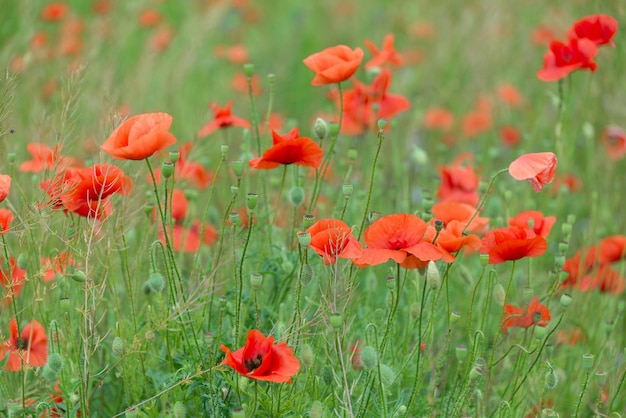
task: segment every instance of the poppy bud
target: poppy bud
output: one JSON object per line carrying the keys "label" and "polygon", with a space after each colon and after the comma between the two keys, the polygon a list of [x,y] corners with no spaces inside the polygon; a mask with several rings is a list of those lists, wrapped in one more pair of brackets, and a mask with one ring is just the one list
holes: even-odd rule
{"label": "poppy bud", "polygon": [[224,144],[222,145],[221,145],[220,149],[222,157],[224,157],[225,158],[229,150],[229,146]]}
{"label": "poppy bud", "polygon": [[376,351],[373,347],[369,346],[364,346],[360,352],[361,362],[365,370],[371,370],[376,367],[377,367],[378,363],[378,355]]}
{"label": "poppy bud", "polygon": [[248,63],[243,65],[243,70],[245,75],[249,78],[253,76],[254,72],[254,64],[250,63]]}
{"label": "poppy bud", "polygon": [[178,151],[170,151],[169,154],[169,158],[172,163],[175,164],[179,161],[180,157],[180,152]]}
{"label": "poppy bud", "polygon": [[51,370],[53,373],[57,374],[61,371],[64,365],[64,360],[60,353],[50,353],[48,356],[47,365]]}
{"label": "poppy bud", "polygon": [[237,160],[232,162],[231,166],[232,166],[233,173],[239,178],[242,176],[244,168],[244,164],[242,160]]}
{"label": "poppy bud", "polygon": [[379,366],[381,382],[384,386],[391,386],[395,380],[396,379],[396,375],[394,370],[389,366],[381,363]]}
{"label": "poppy bud", "polygon": [[417,164],[421,166],[424,166],[428,164],[429,160],[428,155],[422,148],[418,147],[414,147],[412,152],[411,155],[412,160]]}
{"label": "poppy bud", "polygon": [[230,211],[229,218],[231,223],[235,228],[239,223],[240,219],[240,215],[238,212],[234,211],[232,211],[231,213]]}
{"label": "poppy bud", "polygon": [[312,367],[314,359],[314,354],[312,348],[309,344],[303,344],[301,348],[300,349],[300,357],[304,366],[306,369],[310,369]]}
{"label": "poppy bud", "polygon": [[302,204],[304,200],[304,189],[301,187],[294,187],[290,190],[289,197],[289,198],[291,202],[294,206],[298,206]]}
{"label": "poppy bud", "polygon": [[456,357],[459,362],[463,362],[467,357],[467,347],[464,345],[458,345],[456,348]]}
{"label": "poppy bud", "polygon": [[332,137],[336,137],[339,133],[339,127],[338,123],[334,122],[329,122],[327,123],[328,129],[328,136],[332,138]]}
{"label": "poppy bud", "polygon": [[537,340],[541,340],[546,336],[547,330],[546,326],[538,324],[534,327],[534,335]]}
{"label": "poppy bud", "polygon": [[565,293],[561,295],[560,299],[560,303],[562,307],[562,308],[566,309],[565,308],[569,307],[572,301],[572,297],[568,294],[565,294]]}
{"label": "poppy bud", "polygon": [[424,212],[430,212],[434,204],[434,202],[432,198],[432,196],[429,190],[422,190],[422,208]]}
{"label": "poppy bud", "polygon": [[353,185],[349,184],[345,184],[342,186],[342,190],[345,198],[347,199],[352,195],[353,191]]}
{"label": "poppy bud", "polygon": [[319,139],[321,140],[325,138],[328,134],[329,128],[327,123],[321,118],[317,118],[314,124],[313,128],[314,132],[318,138]]}
{"label": "poppy bud", "polygon": [[282,270],[286,273],[291,273],[289,272],[293,271],[294,266],[292,262],[290,260],[284,259],[281,265]]}
{"label": "poppy bud", "polygon": [[584,370],[588,372],[593,368],[594,356],[593,354],[587,353],[582,356],[582,366]]}
{"label": "poppy bud", "polygon": [[383,215],[378,211],[373,210],[369,212],[367,219],[370,224],[372,223],[381,217]]}
{"label": "poppy bud", "polygon": [[335,330],[339,330],[342,326],[343,322],[343,316],[340,314],[334,313],[336,314],[331,314],[330,319],[330,323],[331,327]]}
{"label": "poppy bud", "polygon": [[170,162],[163,162],[161,166],[161,172],[163,177],[167,179],[171,177],[173,175],[174,171],[174,164]]}
{"label": "poppy bud", "polygon": [[20,269],[25,270],[28,268],[28,263],[29,259],[28,254],[24,253],[20,253],[18,256],[17,261],[17,265]]}
{"label": "poppy bud", "polygon": [[328,365],[325,365],[322,369],[321,373],[323,382],[324,382],[326,386],[331,386],[334,382],[334,373],[332,367]]}
{"label": "poppy bud", "polygon": [[160,273],[155,271],[150,273],[148,280],[148,285],[151,291],[157,293],[158,293],[162,292],[165,286],[165,281],[163,275]]}
{"label": "poppy bud", "polygon": [[559,242],[558,247],[559,252],[561,255],[565,255],[567,252],[569,248],[569,244],[566,242]]}
{"label": "poppy bud", "polygon": [[324,408],[323,403],[318,400],[314,400],[316,401],[313,401],[310,407],[309,413],[309,417],[312,418],[323,418],[324,414]]}
{"label": "poppy bud", "polygon": [[575,222],[576,216],[573,214],[569,214],[567,217],[567,223],[571,225],[573,225]]}
{"label": "poppy bud", "polygon": [[9,152],[7,155],[7,157],[9,164],[13,164],[15,162],[16,158],[16,153],[14,152]]}
{"label": "poppy bud", "polygon": [[254,193],[248,193],[246,196],[246,204],[247,208],[251,213],[255,209],[258,203],[258,194]]}
{"label": "poppy bud", "polygon": [[303,217],[303,228],[307,229],[315,223],[315,216],[312,214],[305,214]]}
{"label": "poppy bud", "polygon": [[550,390],[554,389],[557,385],[559,380],[559,378],[557,374],[552,367],[549,367],[547,371],[546,370],[545,381],[544,386],[546,390]]}
{"label": "poppy bud", "polygon": [[418,302],[413,302],[410,306],[410,315],[413,320],[415,320],[419,318],[420,310],[420,306]]}
{"label": "poppy bud", "polygon": [[112,351],[115,356],[119,357],[123,355],[124,351],[124,343],[122,339],[118,336],[117,336],[113,339],[112,346]]}
{"label": "poppy bud", "polygon": [[379,118],[377,124],[380,132],[382,132],[384,130],[387,125],[387,123],[386,119],[383,118]]}
{"label": "poppy bud", "polygon": [[350,162],[354,162],[357,159],[358,155],[358,151],[355,149],[349,149],[347,155],[348,159]]}
{"label": "poppy bud", "polygon": [[504,199],[506,202],[510,202],[512,198],[513,194],[511,190],[506,190],[503,195]]}
{"label": "poppy bud", "polygon": [[301,247],[305,248],[309,246],[311,241],[311,234],[307,232],[299,232],[297,235],[298,242]]}
{"label": "poppy bud", "polygon": [[504,302],[506,297],[506,292],[503,286],[499,283],[495,285],[494,292],[494,298],[496,302],[499,306],[504,306]]}
{"label": "poppy bud", "polygon": [[562,234],[567,237],[569,237],[572,231],[572,225],[569,223],[563,223],[561,227]]}
{"label": "poppy bud", "polygon": [[260,288],[263,282],[263,275],[258,273],[252,273],[250,277],[250,282],[252,289],[256,290]]}
{"label": "poppy bud", "polygon": [[312,267],[308,264],[304,264],[302,267],[301,276],[300,274],[300,279],[303,285],[305,285],[309,283],[312,279],[314,274]]}
{"label": "poppy bud", "polygon": [[429,261],[427,267],[426,278],[428,286],[433,290],[438,289],[441,283],[441,279],[439,271],[434,261]]}
{"label": "poppy bud", "polygon": [[76,270],[70,274],[70,278],[75,281],[80,283],[85,282],[86,278],[84,271],[80,270]]}
{"label": "poppy bud", "polygon": [[187,410],[183,402],[179,401],[176,401],[173,407],[173,414],[172,414],[174,418],[185,418]]}

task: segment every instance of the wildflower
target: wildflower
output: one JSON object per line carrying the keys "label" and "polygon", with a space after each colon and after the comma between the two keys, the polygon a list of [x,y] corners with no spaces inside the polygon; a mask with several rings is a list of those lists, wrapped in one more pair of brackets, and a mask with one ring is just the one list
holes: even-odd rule
{"label": "wildflower", "polygon": [[618,29],[618,21],[609,15],[597,14],[599,15],[592,15],[581,18],[573,24],[568,37],[571,37],[588,39],[598,46],[609,44],[614,47],[616,45],[611,41]]}
{"label": "wildflower", "polygon": [[176,138],[168,131],[173,120],[172,116],[166,113],[148,113],[134,116],[128,119],[116,128],[109,138],[105,141],[101,147],[102,150],[117,159],[132,160],[139,160],[150,157],[157,151],[164,149],[176,143]]}
{"label": "wildflower", "polygon": [[8,195],[8,194],[10,190],[12,179],[9,175],[1,174],[0,175],[0,202],[4,201]]}
{"label": "wildflower", "polygon": [[[556,220],[557,219],[553,216],[544,217],[543,212],[530,210],[521,212],[513,218],[509,220],[509,225],[514,226],[531,229],[536,235],[547,238]],[[532,227],[528,226],[530,221],[532,221]]]}
{"label": "wildflower", "polygon": [[335,264],[338,258],[354,258],[360,256],[362,251],[362,246],[352,234],[352,230],[344,221],[333,219],[323,219],[318,221],[306,230],[311,236],[310,246],[318,255],[322,256],[324,264]]}
{"label": "wildflower", "polygon": [[455,258],[451,253],[456,253],[463,249],[468,253],[475,251],[481,248],[481,240],[476,234],[466,234],[464,230],[467,223],[455,220],[446,223],[443,228],[437,233],[436,229],[433,225],[429,225],[426,234],[426,239],[436,245],[443,252],[442,260],[447,263],[454,262]]}
{"label": "wildflower", "polygon": [[536,257],[544,254],[547,249],[547,241],[541,236],[537,235],[530,229],[517,226],[511,226],[495,229],[487,232],[483,237],[482,241],[481,254],[489,254],[489,264],[498,264],[503,262],[517,260],[526,257]]}
{"label": "wildflower", "polygon": [[0,208],[0,235],[2,235],[10,231],[10,226],[14,218],[14,214],[9,210],[5,208]]}
{"label": "wildflower", "polygon": [[27,172],[38,173],[47,170],[61,170],[71,166],[76,166],[80,165],[80,162],[74,158],[63,156],[60,153],[62,146],[61,144],[57,145],[52,148],[42,143],[29,143],[27,146],[27,150],[33,160],[25,161],[19,167],[20,171]]}
{"label": "wildflower", "polygon": [[500,101],[505,104],[513,107],[517,107],[522,105],[524,101],[523,97],[519,91],[514,85],[507,83],[503,83],[497,86],[497,95]]}
{"label": "wildflower", "polygon": [[0,287],[3,291],[3,295],[2,297],[4,305],[11,303],[11,301],[19,295],[26,279],[26,271],[21,269],[17,265],[17,260],[11,256],[6,266],[9,270],[4,270],[4,261],[0,259],[0,265],[3,266],[0,271]]}
{"label": "wildflower", "polygon": [[567,76],[574,71],[580,69],[587,69],[593,72],[596,70],[597,65],[593,60],[597,52],[597,47],[591,40],[587,39],[570,38],[568,45],[558,41],[552,41],[549,46],[549,50],[544,56],[542,69],[538,70],[537,75],[540,80],[546,82],[557,81]]}
{"label": "wildflower", "polygon": [[[207,187],[213,179],[213,173],[206,170],[200,163],[189,161],[189,155],[194,144],[189,142],[182,145],[178,150],[180,154],[178,160],[175,164],[174,171],[174,176],[177,182],[181,181],[185,181],[196,187],[203,188]],[[154,173],[157,184],[160,184],[161,178],[161,168],[155,168]],[[149,176],[149,182],[153,182],[151,176]]]}
{"label": "wildflower", "polygon": [[48,355],[48,338],[46,332],[41,324],[36,321],[32,321],[22,328],[18,336],[18,328],[16,320],[12,319],[9,324],[10,336],[0,347],[0,361],[8,355],[8,361],[4,368],[10,371],[19,371],[25,364],[34,367],[42,366],[46,364]]}
{"label": "wildflower", "polygon": [[304,64],[316,74],[311,84],[317,86],[341,82],[350,78],[357,70],[363,58],[363,51],[360,47],[353,50],[344,45],[338,45],[310,55],[303,60]]}
{"label": "wildflower", "polygon": [[382,49],[379,50],[371,40],[364,40],[365,45],[372,54],[373,56],[365,65],[366,70],[374,67],[381,67],[385,64],[388,63],[393,66],[398,67],[402,66],[404,60],[402,56],[394,47],[394,41],[395,39],[393,34],[389,34],[384,37]]}
{"label": "wildflower", "polygon": [[452,221],[457,221],[461,222],[467,231],[481,232],[486,228],[489,222],[489,218],[485,217],[475,216],[474,217],[469,225],[466,224],[472,217],[476,209],[474,206],[468,204],[451,201],[444,201],[433,204],[432,211],[434,219],[439,219],[446,225]]}
{"label": "wildflower", "polygon": [[198,132],[197,136],[201,138],[205,137],[216,131],[217,129],[226,128],[232,126],[237,126],[248,129],[252,128],[249,122],[241,118],[232,115],[232,100],[227,103],[225,107],[222,107],[214,103],[210,104],[211,109],[213,113],[213,120],[204,125],[202,129]]}
{"label": "wildflower", "polygon": [[[174,251],[193,252],[197,252],[201,245],[211,246],[215,241],[217,237],[217,233],[213,227],[206,224],[201,232],[202,223],[199,221],[194,221],[189,228],[179,224],[172,225],[173,244]],[[165,246],[166,242],[162,227],[159,230],[159,239]]]}
{"label": "wildflower", "polygon": [[59,203],[62,207],[81,216],[103,220],[112,213],[112,206],[108,197],[115,193],[128,194],[132,190],[133,184],[131,179],[125,176],[120,168],[106,164],[97,164],[91,167],[67,171],[61,175],[65,182],[59,185],[58,195]]}
{"label": "wildflower", "polygon": [[514,146],[518,145],[522,138],[522,135],[518,128],[512,125],[504,125],[500,127],[499,132],[501,141],[506,145],[510,147],[514,147]]}
{"label": "wildflower", "polygon": [[249,54],[247,48],[241,44],[237,44],[229,47],[223,45],[219,45],[215,48],[214,53],[217,58],[223,58],[227,59],[231,63],[237,65],[243,65],[250,62]]}
{"label": "wildflower", "polygon": [[46,5],[43,9],[40,16],[42,20],[50,22],[58,21],[64,18],[69,8],[68,5],[62,2],[53,2]]}
{"label": "wildflower", "polygon": [[478,191],[479,179],[471,164],[463,164],[467,160],[472,161],[474,157],[470,154],[460,154],[453,162],[450,166],[444,166],[440,168],[441,183],[437,195],[438,199],[442,201],[450,201],[468,204],[474,206],[478,203],[479,199]]}
{"label": "wildflower", "polygon": [[423,268],[431,261],[439,260],[443,255],[442,251],[430,242],[424,239],[427,228],[427,224],[417,216],[410,214],[392,214],[380,218],[373,222],[364,232],[363,239],[368,248],[364,249],[362,255],[353,261],[360,266],[381,264],[391,259],[406,269]]}
{"label": "wildflower", "polygon": [[244,347],[232,352],[223,345],[219,348],[226,353],[225,358],[221,364],[229,366],[241,375],[252,379],[269,381],[279,383],[285,382],[290,383],[292,378],[298,371],[300,367],[300,363],[291,350],[284,341],[278,344],[274,344],[274,336],[265,337],[259,330],[249,330],[247,337],[246,342]]}
{"label": "wildflower", "polygon": [[249,161],[249,166],[258,169],[272,169],[282,165],[294,164],[300,166],[319,168],[322,162],[323,152],[317,143],[308,137],[300,137],[299,130],[295,128],[282,136],[275,131],[272,131],[273,146],[266,150],[260,158],[255,158]]}
{"label": "wildflower", "polygon": [[544,185],[551,183],[556,173],[557,161],[555,154],[548,152],[532,153],[522,155],[510,164],[508,170],[510,175],[515,179],[519,181],[528,180],[531,184],[535,192],[540,192]]}
{"label": "wildflower", "polygon": [[509,327],[517,327],[528,328],[534,325],[547,326],[547,324],[550,319],[550,313],[548,308],[544,305],[539,303],[538,297],[534,296],[527,308],[520,308],[507,304],[504,308],[505,314],[502,321],[502,328],[505,335]]}
{"label": "wildflower", "polygon": [[427,109],[423,117],[423,124],[426,129],[435,130],[440,130],[446,132],[451,130],[453,126],[454,122],[454,116],[451,111],[447,109],[442,107],[438,107],[434,106]]}
{"label": "wildflower", "polygon": [[615,125],[608,125],[603,131],[601,137],[601,141],[604,146],[610,160],[618,160],[622,158],[626,155],[626,131]]}
{"label": "wildflower", "polygon": [[162,21],[163,17],[161,13],[154,9],[150,8],[145,10],[139,15],[138,19],[140,26],[145,27],[151,27],[155,26]]}
{"label": "wildflower", "polygon": [[54,280],[57,275],[62,275],[66,274],[68,266],[77,266],[70,252],[61,252],[59,255],[51,259],[49,258],[42,258],[41,265],[43,270],[43,274],[42,278],[44,282],[49,282]]}

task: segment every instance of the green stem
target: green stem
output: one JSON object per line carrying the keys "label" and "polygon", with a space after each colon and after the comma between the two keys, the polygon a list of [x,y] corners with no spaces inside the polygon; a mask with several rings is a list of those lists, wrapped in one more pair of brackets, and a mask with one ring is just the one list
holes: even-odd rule
{"label": "green stem", "polygon": [[376,169],[376,165],[380,154],[384,137],[383,129],[379,129],[378,136],[378,144],[372,167],[369,190],[368,191],[368,195],[365,207],[364,212],[360,226],[358,235],[358,239],[360,240],[368,213],[372,195],[374,185],[374,181]]}

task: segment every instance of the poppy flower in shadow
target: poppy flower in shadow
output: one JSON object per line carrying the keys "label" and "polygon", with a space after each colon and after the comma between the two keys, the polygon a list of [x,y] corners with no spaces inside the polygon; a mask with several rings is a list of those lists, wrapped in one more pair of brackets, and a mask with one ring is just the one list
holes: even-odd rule
{"label": "poppy flower in shadow", "polygon": [[311,83],[314,86],[318,86],[336,83],[349,79],[357,70],[363,58],[363,51],[360,47],[353,50],[347,46],[343,45],[338,45],[310,55],[303,60],[304,64],[316,74]]}
{"label": "poppy flower in shadow", "polygon": [[273,336],[266,337],[259,330],[249,330],[247,337],[246,342],[244,347],[232,352],[226,346],[221,345],[220,349],[227,354],[221,364],[226,365],[233,369],[241,375],[252,379],[268,381],[279,383],[285,382],[290,383],[293,376],[297,373],[300,368],[300,362],[293,353],[293,350],[284,342],[275,345]]}
{"label": "poppy flower in shadow", "polygon": [[527,307],[520,307],[522,308],[507,304],[504,308],[505,314],[502,320],[502,329],[505,335],[507,332],[508,328],[515,327],[529,328],[534,325],[547,326],[550,319],[550,310],[544,305],[539,303],[538,297],[535,296],[531,301]]}
{"label": "poppy flower in shadow", "polygon": [[608,15],[598,14],[584,17],[574,23],[569,33],[569,38],[584,38],[589,40],[599,46],[609,44],[614,47],[615,45],[612,40],[617,31],[619,25],[617,20]]}
{"label": "poppy flower in shadow", "polygon": [[9,324],[10,336],[0,347],[0,361],[8,355],[8,360],[4,368],[10,371],[19,371],[25,365],[36,367],[46,365],[48,354],[48,338],[45,330],[41,324],[36,321],[32,321],[22,328],[21,327],[19,335],[16,319],[12,319]]}
{"label": "poppy flower in shadow", "polygon": [[300,137],[298,128],[294,128],[286,134],[282,136],[276,132],[272,131],[273,146],[266,150],[260,158],[255,158],[249,161],[249,166],[258,169],[274,169],[281,165],[285,165],[294,164],[300,166],[319,168],[322,162],[323,152],[317,143],[308,137]]}
{"label": "poppy flower in shadow", "polygon": [[200,138],[206,137],[219,129],[235,126],[250,129],[251,127],[250,123],[246,120],[232,115],[232,100],[227,103],[225,107],[222,107],[214,103],[210,104],[211,109],[213,113],[213,119],[203,126],[197,135]]}
{"label": "poppy flower in shadow", "polygon": [[552,182],[555,175],[558,161],[554,153],[548,152],[530,153],[522,155],[510,164],[508,169],[509,173],[515,180],[522,181],[526,180],[530,182],[535,192],[540,192],[543,186]]}
{"label": "poppy flower in shadow", "polygon": [[441,167],[440,172],[441,182],[437,194],[437,198],[442,201],[451,201],[461,203],[465,203],[474,206],[479,202],[479,196],[477,192],[479,184],[479,179],[475,172],[471,163],[473,162],[473,154],[465,153],[458,156],[451,165]]}
{"label": "poppy flower in shadow", "polygon": [[168,131],[173,120],[172,116],[166,113],[148,113],[134,116],[128,119],[116,128],[109,138],[105,141],[101,147],[102,150],[116,159],[129,160],[141,160],[149,157],[158,151],[166,148],[176,143],[176,138]]}
{"label": "poppy flower in shadow", "polygon": [[360,257],[353,260],[355,264],[361,267],[368,265],[376,265],[384,263],[391,259],[405,268],[410,269],[425,267],[429,261],[435,261],[441,259],[443,255],[442,251],[430,242],[424,239],[427,228],[427,224],[420,218],[411,214],[392,214],[380,218],[375,221],[364,231],[363,238],[367,246]]}
{"label": "poppy flower in shadow", "polygon": [[515,226],[495,229],[487,232],[483,237],[482,242],[481,253],[489,255],[489,264],[498,264],[508,261],[512,261],[527,257],[536,257],[544,254],[547,249],[547,241],[541,236],[536,235],[531,229]]}
{"label": "poppy flower in shadow", "polygon": [[310,246],[318,255],[322,256],[324,264],[335,264],[338,258],[354,258],[360,256],[362,252],[362,246],[352,234],[352,230],[345,222],[335,219],[323,219],[318,221],[306,230],[311,236]]}

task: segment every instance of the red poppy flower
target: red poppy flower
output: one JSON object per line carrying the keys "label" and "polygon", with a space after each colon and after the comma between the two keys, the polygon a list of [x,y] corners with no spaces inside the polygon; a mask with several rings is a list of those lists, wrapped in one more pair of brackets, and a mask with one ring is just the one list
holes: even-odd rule
{"label": "red poppy flower", "polygon": [[148,44],[151,50],[155,52],[162,52],[166,50],[170,44],[174,37],[174,31],[171,27],[167,26],[163,26],[156,30],[150,37],[148,41]]}
{"label": "red poppy flower", "polygon": [[497,95],[500,101],[505,104],[514,107],[521,106],[524,101],[523,97],[519,91],[514,85],[507,83],[501,83],[497,88]]}
{"label": "red poppy flower", "polygon": [[60,152],[62,147],[60,144],[53,147],[52,148],[42,143],[29,143],[27,146],[27,150],[33,160],[23,162],[20,166],[20,171],[38,173],[47,170],[55,170],[59,171],[70,166],[79,166],[81,162],[73,158],[61,155]]}
{"label": "red poppy flower", "polygon": [[239,44],[228,47],[223,45],[219,45],[215,48],[214,53],[217,58],[223,58],[227,59],[231,63],[237,65],[243,65],[249,63],[250,59],[249,54],[247,49],[244,45]]}
{"label": "red poppy flower", "polygon": [[154,9],[150,8],[145,10],[139,15],[138,19],[140,26],[145,27],[151,27],[155,26],[162,21],[163,17],[161,13]]}
{"label": "red poppy flower", "polygon": [[108,197],[116,193],[129,194],[133,186],[131,178],[125,176],[120,168],[106,164],[97,164],[83,169],[72,170],[66,178],[59,197],[62,207],[81,216],[103,220],[111,214],[113,209]]}
{"label": "red poppy flower", "polygon": [[540,192],[543,186],[552,182],[556,173],[557,161],[555,154],[548,152],[532,153],[522,155],[510,164],[508,170],[510,175],[515,179],[519,181],[528,180],[531,184],[535,192]]}
{"label": "red poppy flower", "polygon": [[9,175],[1,174],[0,175],[0,202],[4,201],[8,195],[8,194],[10,190],[12,179]]}
{"label": "red poppy flower", "polygon": [[68,5],[62,2],[53,2],[46,5],[42,11],[40,16],[42,20],[51,22],[58,21],[64,18],[69,8]]}
{"label": "red poppy flower", "polygon": [[335,264],[338,258],[355,258],[361,255],[362,251],[362,246],[352,234],[352,230],[344,221],[333,219],[323,219],[318,221],[306,230],[311,236],[310,246],[318,255],[322,256],[324,264]]}
{"label": "red poppy flower", "polygon": [[65,275],[68,266],[75,266],[77,265],[72,256],[69,252],[61,252],[59,255],[51,259],[49,258],[42,258],[41,263],[43,274],[42,278],[44,282],[49,282],[54,280],[59,275]]}
{"label": "red poppy flower", "polygon": [[591,292],[597,289],[601,292],[606,293],[611,293],[615,295],[622,293],[626,287],[626,281],[623,276],[608,264],[601,264],[600,267],[577,271],[577,276],[570,274],[566,280],[562,283],[562,287],[572,287],[584,292]]}
{"label": "red poppy flower", "polygon": [[538,70],[537,75],[540,80],[548,82],[557,81],[567,76],[574,71],[580,69],[590,69],[592,72],[596,70],[597,65],[593,60],[597,52],[597,48],[593,41],[586,39],[570,38],[568,45],[558,41],[551,42],[549,46],[549,50],[544,56],[542,69]]}
{"label": "red poppy flower", "polygon": [[2,235],[10,231],[10,226],[14,218],[14,214],[9,210],[4,208],[0,208],[0,235]]}
{"label": "red poppy flower", "polygon": [[251,127],[249,122],[241,118],[232,115],[232,99],[223,108],[215,103],[209,104],[213,113],[213,120],[204,125],[202,129],[198,132],[197,136],[201,138],[209,135],[219,129],[234,126],[250,129]]}
{"label": "red poppy flower", "polygon": [[294,128],[286,134],[282,136],[276,132],[272,131],[273,146],[266,150],[260,158],[255,158],[249,161],[249,166],[258,169],[272,169],[281,165],[296,164],[294,165],[319,168],[322,162],[323,152],[317,143],[308,137],[300,137],[298,128]]}
{"label": "red poppy flower", "polygon": [[[201,245],[211,246],[217,238],[217,233],[213,227],[205,224],[204,229],[201,233],[200,228],[203,224],[199,221],[194,221],[189,228],[179,224],[172,225],[173,241],[173,245],[174,251],[193,252],[197,252]],[[161,226],[159,229],[159,239],[165,246],[166,242]]]}
{"label": "red poppy flower", "polygon": [[424,115],[423,120],[424,128],[432,130],[440,130],[446,132],[451,130],[453,126],[454,122],[454,116],[451,111],[445,108],[435,106],[427,109]]}
{"label": "red poppy flower", "polygon": [[614,47],[615,46],[612,40],[618,28],[618,21],[609,15],[597,14],[599,15],[591,15],[580,19],[573,24],[569,34],[570,37],[583,38],[587,39],[599,46],[609,44]]}
{"label": "red poppy flower", "polygon": [[484,96],[478,97],[478,99],[473,109],[466,113],[461,122],[461,128],[464,136],[468,138],[474,138],[484,133],[490,129],[492,125],[492,106],[488,98]]}
{"label": "red poppy flower", "polygon": [[317,86],[336,83],[349,79],[357,70],[363,58],[363,50],[357,47],[354,51],[345,45],[338,45],[310,55],[303,60],[304,64],[316,74],[311,83],[313,86]]}
{"label": "red poppy flower", "polygon": [[442,201],[451,201],[468,204],[474,206],[479,202],[479,196],[477,192],[479,184],[479,179],[474,170],[471,164],[462,164],[467,160],[472,161],[474,157],[470,154],[460,154],[453,162],[450,166],[444,166],[440,168],[441,183],[437,194],[437,198]]}
{"label": "red poppy flower", "polygon": [[512,125],[504,125],[500,127],[499,132],[502,143],[507,146],[512,147],[518,145],[522,138],[522,135],[518,128]]}
{"label": "red poppy flower", "polygon": [[[183,190],[177,188],[173,190],[171,197],[172,202],[171,207],[170,217],[178,224],[182,223],[187,214],[188,206],[188,201],[185,195]],[[153,220],[156,220],[157,214],[157,210],[156,206],[153,210]]]}
{"label": "red poppy flower", "polygon": [[482,232],[487,226],[489,222],[489,218],[485,217],[475,216],[470,224],[466,228],[465,226],[471,218],[476,210],[474,206],[468,204],[451,201],[444,201],[433,204],[432,211],[434,219],[440,220],[446,225],[452,221],[458,221],[462,223],[467,231]]}
{"label": "red poppy flower", "polygon": [[610,125],[603,130],[601,137],[601,141],[604,146],[608,156],[612,160],[619,160],[626,155],[626,131],[619,127],[614,125]]}
{"label": "red poppy flower", "polygon": [[550,313],[548,308],[544,305],[539,303],[538,297],[534,296],[527,308],[520,308],[507,304],[504,308],[505,314],[502,321],[502,328],[505,335],[509,327],[517,327],[528,328],[534,325],[547,326],[547,324],[550,319]]}
{"label": "red poppy flower", "polygon": [[517,260],[526,257],[536,257],[544,254],[547,249],[547,241],[543,237],[536,235],[531,229],[515,226],[496,229],[489,231],[483,236],[481,254],[489,254],[489,264],[498,264],[503,262]]}
{"label": "red poppy flower", "polygon": [[[16,298],[20,293],[26,278],[26,271],[21,269],[17,266],[17,262],[14,257],[10,257],[7,267],[8,267],[8,271],[3,268],[0,271],[0,286],[3,291],[3,295],[2,297],[4,305],[10,304],[14,298]],[[4,266],[4,261],[0,259],[0,265]]]}
{"label": "red poppy flower", "polygon": [[164,149],[176,143],[176,138],[168,131],[173,120],[172,116],[166,113],[148,113],[134,116],[128,119],[116,128],[109,138],[105,141],[101,147],[102,150],[117,159],[132,160],[139,160],[150,157],[157,151]]}
{"label": "red poppy flower", "polygon": [[[174,167],[174,176],[177,182],[182,181],[186,181],[196,187],[203,188],[207,187],[213,179],[213,173],[205,169],[200,163],[189,161],[189,154],[194,143],[189,142],[182,145],[179,149],[179,158]],[[157,184],[160,184],[161,178],[161,168],[155,168],[154,173]],[[152,184],[152,177],[148,175],[148,181]]]}
{"label": "red poppy flower", "polygon": [[388,63],[394,67],[398,67],[402,66],[404,61],[402,56],[399,52],[395,50],[394,43],[395,38],[393,34],[389,34],[385,36],[381,50],[378,49],[373,42],[369,40],[365,40],[364,43],[373,56],[365,65],[366,70],[374,67],[382,67],[383,65]]}
{"label": "red poppy flower", "polygon": [[606,237],[601,240],[598,246],[598,261],[603,264],[618,262],[626,255],[626,236],[622,235],[616,235],[612,236]]}
{"label": "red poppy flower", "polygon": [[455,260],[453,253],[457,253],[462,249],[468,254],[481,248],[481,240],[476,234],[467,234],[465,231],[465,222],[453,220],[446,223],[443,228],[438,233],[433,225],[429,225],[425,237],[425,239],[435,244],[443,252],[442,260],[448,264]]}
{"label": "red poppy flower", "polygon": [[575,174],[569,173],[567,174],[555,176],[552,188],[553,193],[556,194],[563,188],[570,192],[579,192],[582,188],[582,182]]}
{"label": "red poppy flower", "polygon": [[361,266],[382,264],[391,259],[405,268],[409,269],[425,267],[429,261],[435,261],[441,259],[443,255],[442,251],[425,238],[427,224],[420,218],[411,214],[393,214],[379,218],[364,230],[363,239],[368,248],[364,249],[361,256],[353,260],[356,265]]}
{"label": "red poppy flower", "polygon": [[290,383],[293,376],[297,373],[300,368],[300,363],[291,350],[284,341],[278,344],[274,344],[274,336],[265,337],[259,330],[249,330],[247,337],[246,342],[244,347],[232,352],[224,344],[220,348],[226,355],[221,364],[229,366],[241,375],[252,379],[269,381],[279,383],[285,382]]}
{"label": "red poppy flower", "polygon": [[[509,220],[509,225],[530,229],[537,235],[547,238],[553,226],[556,221],[556,217],[552,216],[544,217],[543,212],[530,210],[521,212],[513,218]],[[532,227],[529,225],[532,221]]]}
{"label": "red poppy flower", "polygon": [[42,366],[46,364],[48,355],[48,338],[45,330],[41,324],[36,321],[32,321],[20,329],[20,333],[18,336],[18,329],[16,320],[12,319],[9,324],[10,336],[0,347],[0,361],[8,355],[8,361],[4,368],[5,370],[14,371],[19,371],[25,364],[34,367]]}
{"label": "red poppy flower", "polygon": [[[243,94],[248,94],[249,87],[248,84],[248,77],[241,71],[234,74],[231,80],[230,85],[233,91]],[[261,82],[259,76],[254,73],[250,79],[250,85],[253,96],[260,96],[263,92],[261,86]]]}

